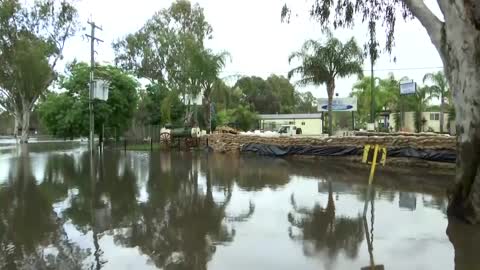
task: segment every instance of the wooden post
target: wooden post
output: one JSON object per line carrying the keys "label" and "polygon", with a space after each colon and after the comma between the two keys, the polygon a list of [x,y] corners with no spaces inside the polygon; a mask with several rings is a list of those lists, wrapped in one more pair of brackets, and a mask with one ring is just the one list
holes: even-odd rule
{"label": "wooden post", "polygon": [[153,139],[154,138],[150,137],[150,150],[153,151]]}
{"label": "wooden post", "polygon": [[352,131],[355,131],[355,115],[353,110],[352,113]]}
{"label": "wooden post", "polygon": [[128,150],[127,149],[127,140],[128,139],[124,138],[124,151]]}

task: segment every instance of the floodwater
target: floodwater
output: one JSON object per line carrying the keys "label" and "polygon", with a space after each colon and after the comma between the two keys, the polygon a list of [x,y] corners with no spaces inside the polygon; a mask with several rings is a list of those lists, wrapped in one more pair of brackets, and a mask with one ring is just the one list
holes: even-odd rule
{"label": "floodwater", "polygon": [[303,269],[447,269],[468,270],[480,268],[480,229],[447,220],[445,189],[452,177],[448,175],[434,175],[421,170],[406,170],[397,172],[379,171],[376,176],[373,201],[369,206],[367,219],[362,219],[368,169],[343,163],[307,160],[288,160],[251,156],[236,157],[202,152],[137,152],[105,151],[91,159],[84,146],[69,144],[33,145],[0,149],[0,269],[230,269],[234,270],[255,269]]}

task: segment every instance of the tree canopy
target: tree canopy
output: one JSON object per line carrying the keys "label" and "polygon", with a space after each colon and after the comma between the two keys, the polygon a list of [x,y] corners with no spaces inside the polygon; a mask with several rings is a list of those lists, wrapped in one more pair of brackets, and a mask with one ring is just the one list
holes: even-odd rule
{"label": "tree canopy", "polygon": [[242,95],[241,101],[246,105],[251,106],[256,112],[265,114],[282,113],[292,113],[295,108],[295,90],[289,81],[289,80],[282,76],[272,75],[265,80],[259,77],[254,76],[250,77],[243,77],[238,80],[234,86],[234,89],[238,89],[241,91]]}
{"label": "tree canopy", "polygon": [[22,130],[22,141],[26,141],[28,137],[30,114],[36,101],[47,89],[56,78],[55,68],[58,61],[61,57],[66,40],[75,34],[77,23],[77,12],[73,4],[66,0],[59,1],[47,0],[34,1],[31,5],[23,5],[17,0],[8,0],[0,2],[0,64],[3,68],[0,72],[0,105],[14,116],[17,124],[15,130],[20,126]]}
{"label": "tree canopy", "polygon": [[115,62],[125,70],[133,71],[138,77],[148,79],[153,83],[162,83],[171,90],[175,90],[184,95],[199,91],[196,78],[198,70],[195,62],[201,57],[200,53],[204,48],[203,44],[205,39],[211,38],[212,28],[206,20],[202,8],[197,4],[193,5],[187,0],[178,0],[167,9],[156,12],[139,31],[131,34],[113,44],[116,55]]}
{"label": "tree canopy", "polygon": [[[66,92],[60,93],[49,93],[43,101],[39,105],[39,111],[43,122],[49,131],[54,135],[65,138],[71,138],[81,136],[87,136],[89,129],[89,107],[88,95],[90,72],[90,66],[86,63],[72,63],[68,68],[68,75],[60,78],[60,87],[66,90]],[[114,66],[96,66],[95,73],[97,78],[101,78],[110,82],[109,97],[107,101],[102,101],[94,100],[95,131],[99,134],[103,125],[113,133],[116,128],[118,136],[129,127],[136,107],[138,82],[130,76]],[[106,134],[112,136],[115,134]]]}

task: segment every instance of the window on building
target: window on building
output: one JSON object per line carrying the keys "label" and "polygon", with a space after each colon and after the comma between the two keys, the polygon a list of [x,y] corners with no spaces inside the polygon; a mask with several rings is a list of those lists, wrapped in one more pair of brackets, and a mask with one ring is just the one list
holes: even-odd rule
{"label": "window on building", "polygon": [[440,114],[438,113],[430,113],[430,120],[433,121],[438,121],[440,117]]}
{"label": "window on building", "polygon": [[304,126],[305,124],[305,122],[302,122],[301,125]]}

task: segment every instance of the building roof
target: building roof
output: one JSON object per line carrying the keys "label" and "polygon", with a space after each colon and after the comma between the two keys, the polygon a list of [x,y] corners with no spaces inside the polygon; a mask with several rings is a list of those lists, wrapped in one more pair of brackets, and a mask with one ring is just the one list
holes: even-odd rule
{"label": "building roof", "polygon": [[320,113],[313,113],[309,114],[261,114],[259,115],[259,119],[264,120],[271,120],[290,119],[321,119],[322,114]]}

